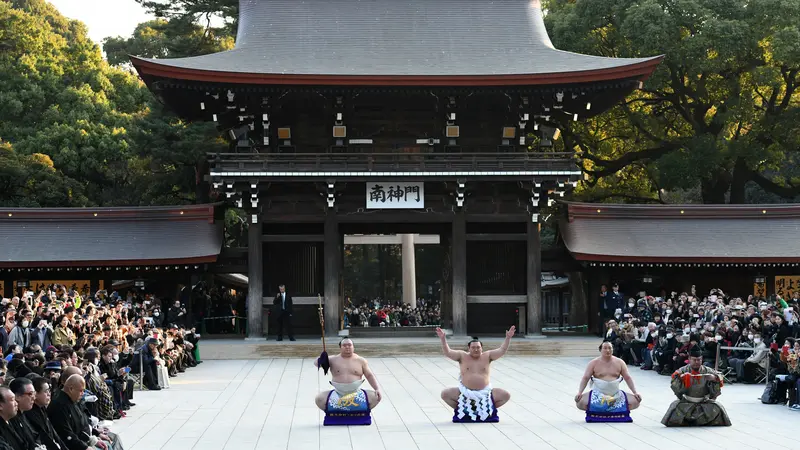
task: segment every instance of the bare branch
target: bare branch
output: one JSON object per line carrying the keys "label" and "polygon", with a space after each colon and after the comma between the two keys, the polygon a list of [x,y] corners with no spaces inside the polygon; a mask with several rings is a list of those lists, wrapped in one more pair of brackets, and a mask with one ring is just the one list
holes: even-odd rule
{"label": "bare branch", "polygon": [[585,202],[592,203],[599,202],[610,199],[621,199],[632,200],[636,202],[657,203],[661,204],[665,204],[665,202],[659,198],[646,197],[626,194],[614,193],[609,193],[590,197],[584,199]]}
{"label": "bare branch", "polygon": [[751,179],[763,189],[766,191],[787,199],[793,198],[800,195],[800,186],[790,184],[786,185],[780,185],[765,177],[761,174],[755,171],[751,171]]}

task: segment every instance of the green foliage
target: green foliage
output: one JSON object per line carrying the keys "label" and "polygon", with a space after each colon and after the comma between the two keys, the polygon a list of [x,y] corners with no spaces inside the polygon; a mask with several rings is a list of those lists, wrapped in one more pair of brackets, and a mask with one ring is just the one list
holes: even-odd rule
{"label": "green foliage", "polygon": [[103,44],[103,48],[111,65],[126,65],[129,61],[129,55],[153,58],[172,58],[203,55],[230,49],[234,47],[234,38],[223,29],[209,27],[205,28],[182,17],[177,17],[169,20],[159,19],[142,23],[137,26],[130,38],[114,37],[106,38]]}
{"label": "green foliage", "polygon": [[222,35],[235,36],[238,19],[239,0],[135,0],[140,4],[150,13],[159,18],[176,19],[190,23],[202,23],[208,29],[214,21],[220,21],[224,24],[219,29]]}
{"label": "green foliage", "polygon": [[[625,103],[587,122],[572,125],[565,132],[565,143],[579,150],[589,177],[580,195],[587,199],[614,199],[666,201],[665,192],[700,190],[703,202],[716,203],[796,198],[800,192],[800,172],[796,163],[800,146],[800,95],[797,88],[800,83],[800,4],[795,0],[565,0],[549,0],[546,21],[555,45],[563,49],[604,56],[637,57],[665,54],[665,60],[641,90],[632,94]],[[760,189],[773,195],[757,194]]]}
{"label": "green foliage", "polygon": [[86,206],[88,200],[82,193],[82,187],[74,181],[63,176],[54,169],[53,163],[48,156],[40,153],[29,155],[21,155],[15,152],[10,143],[0,141],[0,207],[47,207],[70,206]]}
{"label": "green foliage", "polygon": [[59,206],[179,204],[208,201],[208,189],[201,176],[205,171],[205,154],[222,145],[215,128],[206,124],[187,124],[166,113],[135,74],[124,68],[110,66],[103,60],[99,47],[88,38],[84,24],[66,19],[44,0],[0,1],[0,105],[0,137],[4,140],[1,171],[3,191],[0,198],[4,206]]}

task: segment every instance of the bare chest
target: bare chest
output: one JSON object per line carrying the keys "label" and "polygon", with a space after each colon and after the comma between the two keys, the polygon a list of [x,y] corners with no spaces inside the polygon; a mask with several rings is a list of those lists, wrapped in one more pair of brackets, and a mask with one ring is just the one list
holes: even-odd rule
{"label": "bare chest", "polygon": [[607,380],[612,378],[616,378],[620,376],[621,370],[619,363],[615,361],[605,362],[598,360],[594,366],[593,375],[594,377]]}
{"label": "bare chest", "polygon": [[462,358],[460,365],[462,373],[469,374],[485,374],[489,372],[489,366],[490,366],[488,358],[483,356],[477,359],[467,356]]}
{"label": "bare chest", "polygon": [[359,377],[363,375],[363,370],[362,365],[358,359],[346,359],[338,357],[330,360],[332,372],[337,375],[354,375]]}

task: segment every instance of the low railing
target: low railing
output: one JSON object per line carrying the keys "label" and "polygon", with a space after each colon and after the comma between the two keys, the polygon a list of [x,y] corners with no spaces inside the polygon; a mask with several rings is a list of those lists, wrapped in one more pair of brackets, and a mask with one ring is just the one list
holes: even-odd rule
{"label": "low railing", "polygon": [[475,171],[574,171],[578,169],[573,158],[574,153],[531,153],[527,152],[507,153],[449,153],[260,153],[222,153],[209,155],[216,171],[250,171],[255,170],[305,172],[344,171],[369,172],[399,171],[410,172],[418,171],[433,172]]}
{"label": "low railing", "polygon": [[246,334],[247,318],[230,314],[229,316],[220,316],[203,318],[201,324],[201,334],[218,335],[216,334],[244,335]]}
{"label": "low railing", "polygon": [[[740,347],[722,346],[718,345],[716,349],[716,353],[714,367],[714,371],[719,371],[720,350],[744,351],[749,352],[755,353],[758,349],[751,347]],[[765,383],[769,382],[770,363],[770,359],[771,355],[769,353],[765,356],[767,364],[763,378]]]}

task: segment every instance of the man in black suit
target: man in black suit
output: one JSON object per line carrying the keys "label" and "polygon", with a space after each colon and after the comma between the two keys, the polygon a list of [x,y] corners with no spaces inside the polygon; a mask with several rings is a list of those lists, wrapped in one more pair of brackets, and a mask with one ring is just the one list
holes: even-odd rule
{"label": "man in black suit", "polygon": [[292,324],[293,304],[291,295],[286,292],[285,285],[279,285],[279,292],[274,299],[273,304],[277,313],[277,325],[278,323],[277,341],[282,341],[283,330],[285,324],[290,341],[295,341]]}

